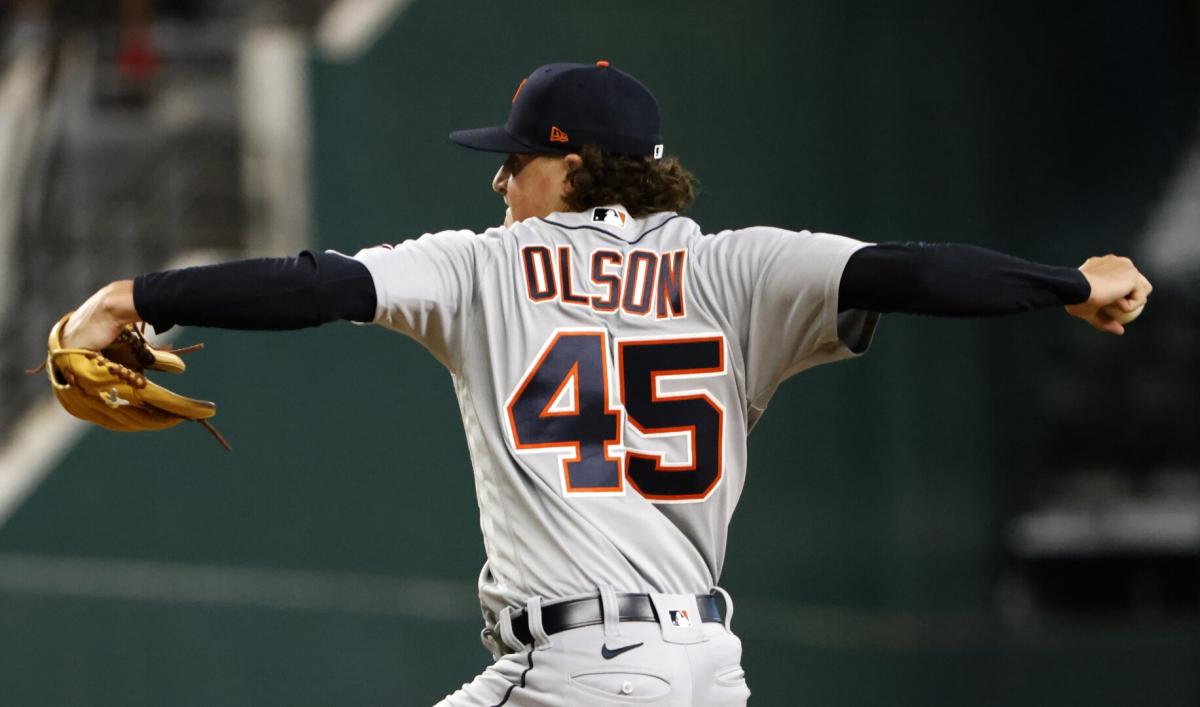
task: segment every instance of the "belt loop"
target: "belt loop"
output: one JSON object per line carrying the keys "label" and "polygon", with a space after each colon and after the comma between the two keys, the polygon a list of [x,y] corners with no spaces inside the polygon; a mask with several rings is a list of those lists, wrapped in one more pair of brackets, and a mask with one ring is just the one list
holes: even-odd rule
{"label": "belt loop", "polygon": [[601,584],[599,588],[602,617],[605,637],[611,637],[620,636],[619,622],[620,618],[619,606],[615,590],[611,585]]}
{"label": "belt loop", "polygon": [[480,638],[481,642],[491,655],[494,661],[499,659],[503,656],[505,652],[500,643],[492,626],[486,626],[480,633]]}
{"label": "belt loop", "polygon": [[719,594],[723,597],[725,606],[724,615],[724,625],[727,630],[732,632],[731,624],[734,608],[732,600],[728,592],[719,586],[714,586],[712,590]]}
{"label": "belt loop", "polygon": [[515,651],[523,649],[524,645],[515,635],[512,625],[512,618],[513,611],[511,607],[505,606],[500,613],[498,626],[501,640],[511,649]]}
{"label": "belt loop", "polygon": [[527,602],[526,611],[528,626],[535,649],[544,650],[552,647],[550,639],[544,628],[542,618],[542,598],[536,595],[530,597]]}

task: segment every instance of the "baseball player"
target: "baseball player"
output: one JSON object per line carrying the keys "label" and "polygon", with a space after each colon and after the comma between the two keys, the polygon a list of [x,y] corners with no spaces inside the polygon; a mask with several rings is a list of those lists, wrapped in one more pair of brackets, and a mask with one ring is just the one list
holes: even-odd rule
{"label": "baseball player", "polygon": [[1038,264],[968,245],[911,243],[871,244],[835,235],[759,227],[710,234],[680,212],[693,200],[692,177],[675,158],[665,158],[657,100],[636,78],[604,62],[552,65],[537,68],[516,89],[505,125],[450,133],[451,141],[506,156],[491,185],[507,204],[503,225],[483,232],[446,231],[347,255],[315,252],[154,273],[111,284],[83,303],[64,325],[63,346],[102,349],[128,322],[147,321],[159,332],[176,324],[262,330],[300,328],[341,319],[378,324],[419,340],[453,375],[472,462],[487,560],[479,577],[484,641],[495,662],[439,704],[447,706],[639,704],[716,707],[745,704],[750,694],[740,665],[741,641],[731,632],[732,602],[719,586],[730,520],[746,478],[746,437],[783,381],[801,370],[864,353],[882,312],[984,317],[1060,305],[1101,331],[1122,334],[1120,319],[1144,305],[1152,287],[1127,258],[1093,257],[1078,269]]}

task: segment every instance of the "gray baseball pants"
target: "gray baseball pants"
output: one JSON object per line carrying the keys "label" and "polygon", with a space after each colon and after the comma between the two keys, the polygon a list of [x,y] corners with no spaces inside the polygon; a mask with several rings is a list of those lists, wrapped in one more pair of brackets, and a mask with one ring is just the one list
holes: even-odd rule
{"label": "gray baseball pants", "polygon": [[[695,623],[689,627],[666,625],[665,616],[658,623],[611,620],[616,608],[610,592],[600,592],[606,623],[563,631],[548,637],[540,628],[540,620],[533,615],[540,610],[540,601],[534,600],[527,609],[533,643],[501,657],[472,681],[442,700],[435,707],[605,707],[620,705],[637,705],[647,707],[742,707],[750,695],[741,666],[741,641],[723,623]],[[518,644],[508,628],[506,644]],[[504,616],[498,629],[505,636]],[[727,616],[733,608],[727,600]]]}

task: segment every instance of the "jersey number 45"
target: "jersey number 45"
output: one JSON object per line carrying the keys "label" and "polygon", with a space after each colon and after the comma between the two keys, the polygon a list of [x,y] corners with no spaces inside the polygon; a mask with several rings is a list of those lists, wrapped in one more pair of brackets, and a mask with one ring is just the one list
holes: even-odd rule
{"label": "jersey number 45", "polygon": [[[690,336],[686,338],[618,339],[615,358],[618,402],[611,401],[607,330],[558,329],[552,334],[505,404],[514,449],[519,453],[558,452],[565,495],[589,493],[622,494],[625,481],[644,497],[657,502],[703,501],[720,483],[723,469],[724,407],[707,390],[661,391],[660,381],[726,375],[725,341],[721,335]],[[685,437],[688,453],[683,461],[668,462],[666,452],[637,449],[633,440],[624,440],[625,419],[644,441],[659,437]]]}

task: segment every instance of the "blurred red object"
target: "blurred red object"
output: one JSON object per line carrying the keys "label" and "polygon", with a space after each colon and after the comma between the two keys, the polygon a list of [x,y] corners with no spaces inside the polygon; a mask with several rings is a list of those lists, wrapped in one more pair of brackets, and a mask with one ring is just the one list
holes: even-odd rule
{"label": "blurred red object", "polygon": [[160,66],[160,56],[153,44],[150,33],[145,31],[125,32],[118,55],[118,66],[122,76],[127,80],[138,83],[148,82],[156,76]]}

